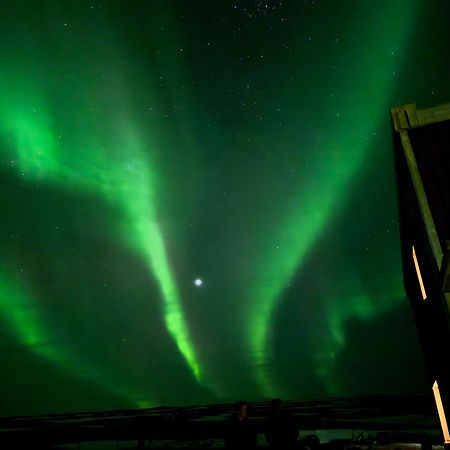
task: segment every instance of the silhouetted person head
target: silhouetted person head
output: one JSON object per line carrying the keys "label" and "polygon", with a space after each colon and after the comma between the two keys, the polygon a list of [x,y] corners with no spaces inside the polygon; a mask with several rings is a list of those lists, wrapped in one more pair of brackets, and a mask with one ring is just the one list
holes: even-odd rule
{"label": "silhouetted person head", "polygon": [[271,400],[270,411],[272,415],[277,415],[282,413],[283,411],[283,407],[281,399],[277,398],[275,398]]}
{"label": "silhouetted person head", "polygon": [[270,414],[267,422],[266,431],[266,439],[272,450],[295,450],[298,434],[298,430],[297,425],[293,416],[284,412],[282,401],[278,398],[274,398],[270,404]]}
{"label": "silhouetted person head", "polygon": [[235,411],[237,418],[241,421],[245,420],[247,418],[248,414],[248,403],[245,401],[237,401],[235,405]]}
{"label": "silhouetted person head", "polygon": [[226,450],[256,450],[257,446],[257,432],[254,424],[248,417],[248,403],[244,401],[239,401],[235,403],[234,411],[230,416],[226,424],[225,435],[225,446]]}
{"label": "silhouetted person head", "polygon": [[300,444],[301,448],[304,450],[315,450],[319,449],[320,445],[320,441],[318,437],[314,434],[310,434],[301,439]]}

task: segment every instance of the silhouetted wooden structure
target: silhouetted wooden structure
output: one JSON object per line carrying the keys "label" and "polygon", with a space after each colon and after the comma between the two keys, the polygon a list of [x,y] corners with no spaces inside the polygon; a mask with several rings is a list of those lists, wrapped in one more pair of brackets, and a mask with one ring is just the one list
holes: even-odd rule
{"label": "silhouetted wooden structure", "polygon": [[450,444],[450,438],[446,422],[450,409],[450,271],[450,103],[426,109],[418,109],[412,104],[391,108],[392,117],[400,220],[400,228],[404,281],[406,291],[411,303],[430,381],[430,389],[433,389],[446,445]]}

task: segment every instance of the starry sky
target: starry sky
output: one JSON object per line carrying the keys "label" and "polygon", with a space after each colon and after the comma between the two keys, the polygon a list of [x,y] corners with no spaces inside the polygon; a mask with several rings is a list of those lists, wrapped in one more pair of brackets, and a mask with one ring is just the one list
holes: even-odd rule
{"label": "starry sky", "polygon": [[390,114],[390,106],[416,102],[422,108],[450,101],[447,19],[450,9],[447,1],[253,0],[17,1],[1,4],[0,75],[0,329],[2,361],[0,376],[0,415],[13,415],[226,402],[244,398],[251,402],[276,397],[297,400],[326,397],[420,392],[428,388],[418,341],[402,279]]}

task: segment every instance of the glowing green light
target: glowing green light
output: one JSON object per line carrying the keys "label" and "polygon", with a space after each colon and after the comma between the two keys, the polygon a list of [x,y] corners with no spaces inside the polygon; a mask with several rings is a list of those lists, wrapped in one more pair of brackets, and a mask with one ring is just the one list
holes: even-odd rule
{"label": "glowing green light", "polygon": [[[148,143],[139,138],[139,133],[131,127],[132,120],[128,118],[116,124],[111,132],[114,136],[115,145],[104,146],[94,134],[95,125],[88,121],[79,133],[77,147],[60,148],[56,135],[51,126],[43,103],[39,104],[39,114],[35,115],[32,105],[25,99],[14,96],[7,108],[0,109],[0,129],[3,139],[8,145],[4,147],[15,159],[13,167],[25,180],[46,182],[83,191],[92,191],[123,212],[124,223],[118,225],[120,237],[126,241],[145,261],[149,269],[159,283],[164,309],[164,319],[167,329],[190,368],[197,381],[201,381],[201,370],[189,334],[175,280],[170,268],[164,242],[155,211],[154,178],[151,173],[149,157],[151,150]],[[25,310],[21,313],[25,322],[29,313]],[[35,105],[40,98],[36,93],[33,97]],[[20,84],[14,92],[21,92]],[[27,91],[34,91],[29,85]]]}
{"label": "glowing green light", "polygon": [[105,388],[122,398],[137,403],[141,397],[140,393],[135,392],[129,386],[125,386],[113,376],[105,374],[103,370],[91,364],[84,363],[69,350],[60,345],[54,337],[47,331],[48,327],[45,326],[45,320],[35,300],[30,295],[23,284],[9,271],[4,268],[0,267],[0,315],[11,334],[17,337],[18,341],[46,360],[81,378]]}
{"label": "glowing green light", "polygon": [[128,141],[126,146],[128,154],[134,155],[133,161],[142,161],[134,167],[132,176],[122,180],[119,175],[116,184],[115,199],[127,213],[128,223],[124,227],[124,236],[130,243],[146,260],[150,270],[154,273],[158,280],[164,301],[164,317],[167,328],[170,334],[174,339],[180,352],[185,358],[197,381],[201,381],[201,371],[190,339],[187,325],[183,313],[180,298],[176,284],[170,268],[163,237],[159,228],[153,206],[150,173],[145,167],[146,160],[143,154],[139,154],[139,146],[137,136],[130,131],[126,133]]}
{"label": "glowing green light", "polygon": [[[257,265],[258,272],[253,277],[257,281],[246,293],[253,303],[248,318],[248,340],[256,377],[263,393],[268,397],[282,391],[282,387],[274,385],[269,368],[273,366],[271,356],[272,321],[276,307],[293,274],[299,270],[305,257],[334,213],[338,211],[348,194],[351,180],[358,172],[367,156],[372,132],[388,113],[387,101],[396,82],[393,76],[399,67],[399,61],[386,51],[391,41],[401,48],[406,46],[417,15],[417,5],[409,2],[397,2],[389,7],[382,27],[391,33],[381,38],[377,35],[368,36],[361,47],[352,46],[347,63],[354,73],[360,74],[359,78],[336,88],[337,91],[348,91],[350,102],[339,106],[343,112],[337,112],[335,120],[331,121],[321,142],[322,156],[311,163],[311,175],[308,190],[294,191],[284,206],[285,216],[279,218],[278,229],[268,231],[269,241],[264,241],[257,260],[264,261],[264,266]],[[339,322],[343,317],[335,315],[332,321],[333,333],[332,345],[337,349],[340,345]],[[346,316],[360,314],[358,303],[339,306],[348,309]],[[326,375],[328,371],[320,367],[317,372],[325,378],[325,382],[331,386],[332,379]],[[335,104],[322,105],[325,110],[336,109]],[[372,49],[370,57],[366,54],[368,48]]]}

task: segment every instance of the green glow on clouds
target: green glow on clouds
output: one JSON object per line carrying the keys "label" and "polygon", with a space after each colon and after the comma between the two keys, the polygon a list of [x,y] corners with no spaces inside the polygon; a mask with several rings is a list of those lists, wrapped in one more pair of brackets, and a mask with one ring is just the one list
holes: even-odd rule
{"label": "green glow on clouds", "polygon": [[[190,368],[197,381],[201,382],[201,369],[189,336],[188,326],[183,315],[181,301],[174,277],[171,271],[162,234],[159,227],[155,207],[154,180],[152,174],[151,164],[143,150],[149,146],[129,124],[131,120],[125,121],[125,126],[121,123],[111,133],[115,135],[116,146],[105,148],[99,143],[94,131],[90,134],[84,130],[85,140],[80,140],[78,148],[64,148],[60,147],[45,107],[45,103],[37,93],[39,88],[28,84],[26,91],[33,94],[32,98],[21,96],[25,86],[8,82],[2,84],[13,86],[11,97],[0,111],[2,138],[16,150],[10,163],[24,179],[33,182],[39,181],[58,184],[66,188],[71,186],[75,189],[93,191],[123,211],[124,221],[120,229],[121,236],[146,262],[149,269],[157,279],[161,290],[164,309],[164,319],[167,329]],[[25,321],[32,321],[25,309],[22,315]],[[91,124],[87,123],[87,130]]]}
{"label": "green glow on clouds", "polygon": [[[343,328],[343,324],[348,320],[356,317],[359,319],[369,319],[375,317],[381,309],[385,311],[396,307],[398,303],[403,297],[403,287],[400,283],[397,287],[393,282],[392,291],[385,292],[377,295],[376,301],[364,293],[364,288],[356,277],[351,280],[352,285],[346,296],[334,296],[330,293],[330,298],[327,310],[326,322],[330,331],[326,338],[326,342],[313,354],[313,359],[315,363],[316,373],[320,378],[324,380],[328,389],[330,395],[339,395],[343,387],[336,376],[336,366],[337,356],[340,350],[347,344]],[[357,292],[352,295],[351,291]]]}
{"label": "green glow on clouds", "polygon": [[[367,164],[377,150],[388,155],[392,148],[376,149],[375,133],[386,135],[389,102],[406,94],[399,87],[408,45],[419,15],[419,2],[368,2],[337,6],[331,0],[322,2],[275,2],[273,10],[218,2],[206,9],[193,2],[148,2],[137,10],[125,2],[107,5],[43,5],[34,11],[11,4],[11,18],[3,19],[7,38],[0,43],[4,56],[0,75],[0,164],[11,194],[5,205],[11,209],[43,187],[59,206],[68,198],[68,210],[54,212],[39,190],[27,214],[13,214],[3,230],[25,229],[22,242],[3,235],[4,254],[0,263],[0,316],[19,343],[52,364],[145,408],[159,402],[233,401],[237,396],[253,400],[271,397],[300,398],[308,388],[296,385],[297,363],[290,355],[304,355],[309,365],[304,372],[324,395],[347,395],[349,387],[333,375],[342,365],[342,356],[358,347],[347,341],[348,323],[356,319],[373,320],[404,302],[400,268],[364,278],[373,262],[351,247],[351,235],[368,224],[341,220],[361,178],[375,174]],[[282,326],[292,318],[284,315],[292,305],[306,305],[300,285],[304,275],[315,271],[316,254],[326,254],[321,236],[334,248],[342,249],[341,264],[334,274],[321,273],[322,280],[311,280],[311,291],[320,300],[298,318],[299,334],[286,327],[286,335],[300,337],[284,343]],[[90,348],[91,328],[83,340],[67,332],[68,343],[55,338],[72,316],[87,329],[92,323],[82,314],[92,306],[113,327]],[[34,229],[21,223],[30,216],[38,218],[42,245],[23,250]],[[378,226],[385,218],[382,198],[374,206],[373,220]],[[74,269],[80,282],[67,297],[62,294]],[[60,284],[35,266],[37,260],[46,262],[50,276],[62,275]],[[331,241],[327,233],[336,223],[342,242]],[[25,266],[29,257],[29,273],[19,273],[9,258]],[[205,285],[198,289],[190,284],[194,276],[201,276]],[[310,322],[323,327],[317,335],[308,334]],[[54,233],[54,218],[67,226]],[[51,252],[43,258],[36,254],[48,245]],[[287,346],[307,349],[302,353],[285,351]],[[61,263],[54,257],[67,251],[67,260]],[[111,245],[111,262],[101,251]],[[97,255],[84,266],[84,254]],[[96,224],[106,227],[104,241]],[[63,322],[49,323],[53,313]],[[398,257],[397,249],[388,249],[389,256]],[[331,258],[324,265],[329,272],[333,265]],[[108,278],[108,288],[103,289],[103,275]],[[93,212],[98,206],[108,217]],[[144,310],[150,317],[137,317]],[[41,211],[31,209],[43,203]]]}
{"label": "green glow on clouds", "polygon": [[175,341],[180,352],[185,358],[197,381],[201,382],[201,369],[190,340],[188,329],[183,313],[180,296],[173,276],[170,267],[162,234],[158,225],[154,205],[150,172],[144,164],[148,164],[144,156],[139,150],[144,145],[139,142],[136,134],[129,132],[126,140],[123,144],[128,156],[132,154],[133,165],[130,169],[131,173],[123,175],[124,171],[117,171],[116,190],[113,197],[125,211],[128,218],[124,228],[124,239],[130,239],[130,243],[146,260],[150,270],[155,274],[159,282],[164,300],[164,318],[168,331]]}
{"label": "green glow on clouds", "polygon": [[[348,103],[340,105],[332,102],[320,106],[324,111],[333,111],[328,118],[329,125],[321,140],[321,146],[324,151],[312,162],[308,190],[293,191],[292,196],[283,207],[283,211],[289,211],[279,222],[278,233],[268,233],[269,241],[263,241],[257,260],[263,263],[256,266],[255,285],[249,288],[248,294],[253,306],[249,310],[248,325],[248,339],[256,377],[264,395],[270,397],[283,390],[281,386],[275,386],[270,375],[271,359],[272,320],[277,305],[292,277],[302,267],[302,261],[320,237],[321,231],[339,209],[348,196],[351,181],[358,172],[368,155],[371,135],[386,114],[386,100],[390,96],[394,81],[393,77],[399,65],[386,50],[392,42],[392,48],[402,51],[407,44],[417,16],[418,5],[403,1],[391,5],[385,13],[382,28],[390,32],[381,37],[377,32],[369,36],[361,47],[353,47],[346,63],[353,73],[360,74],[358,79],[347,79],[343,85],[337,87],[337,92],[345,92]],[[343,298],[339,305],[339,310],[346,309],[344,314],[330,314],[329,322],[331,327],[330,352],[334,354],[342,344],[341,323],[348,316],[364,316],[375,311],[359,298],[355,300]],[[337,392],[333,386],[333,379],[325,362],[317,367],[317,374],[323,378],[330,391]],[[377,311],[394,306],[389,303],[379,307]],[[379,19],[374,18],[374,29],[380,26]],[[376,49],[368,56],[367,48]],[[357,30],[350,30],[350,36]]]}
{"label": "green glow on clouds", "polygon": [[134,391],[132,387],[124,384],[112,374],[106,374],[102,368],[96,367],[91,363],[82,362],[80,358],[76,357],[71,349],[55,343],[55,339],[49,332],[35,300],[26,289],[23,282],[9,270],[0,267],[0,313],[3,320],[12,334],[16,336],[19,342],[44,359],[83,379],[103,387],[122,398],[133,402],[137,405],[154,406],[143,400],[140,393]]}

